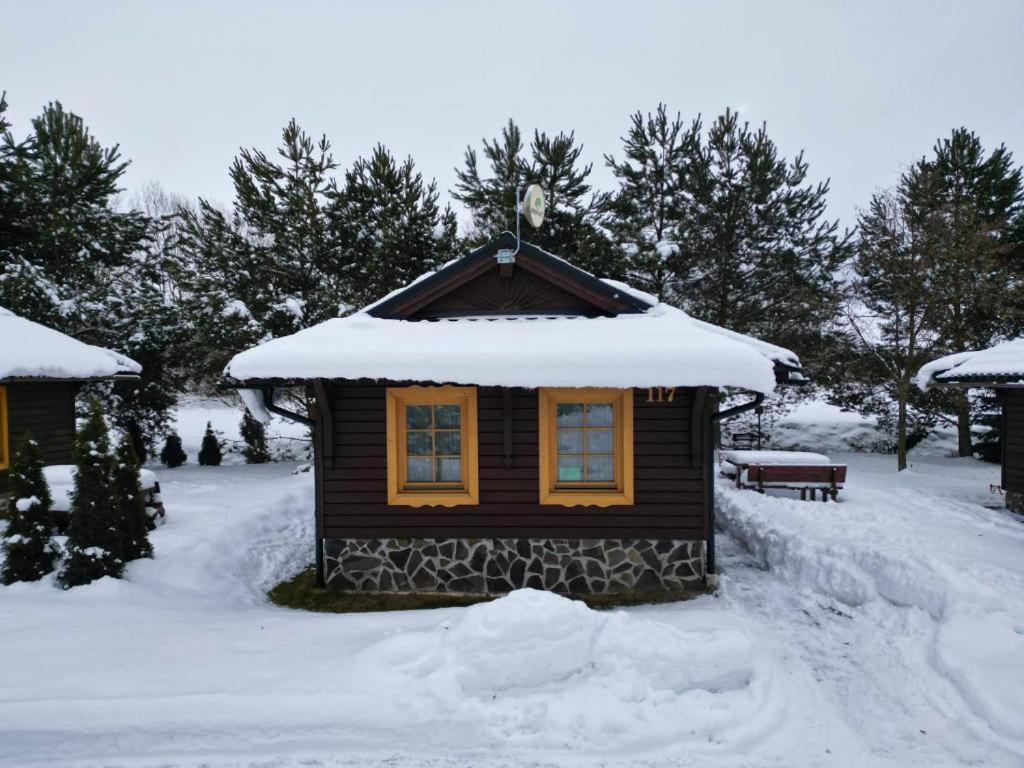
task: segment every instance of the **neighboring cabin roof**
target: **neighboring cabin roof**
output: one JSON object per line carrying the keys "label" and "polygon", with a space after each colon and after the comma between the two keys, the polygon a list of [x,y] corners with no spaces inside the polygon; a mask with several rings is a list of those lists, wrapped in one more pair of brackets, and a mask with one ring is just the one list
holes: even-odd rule
{"label": "neighboring cabin roof", "polygon": [[0,306],[0,381],[15,379],[46,379],[77,380],[112,377],[123,374],[138,374],[142,367],[130,358],[111,350],[86,344],[60,332],[18,316]]}
{"label": "neighboring cabin roof", "polygon": [[980,386],[993,386],[1015,384],[1024,384],[1024,338],[1002,343],[987,349],[953,354],[938,359],[923,366],[914,379],[920,388],[925,389],[934,384],[972,384]]}
{"label": "neighboring cabin roof", "polygon": [[275,339],[236,355],[225,368],[225,376],[237,382],[305,380],[319,378],[374,379],[523,387],[555,386],[582,387],[716,386],[770,392],[776,384],[776,370],[799,371],[800,361],[793,352],[702,322],[623,283],[602,280],[524,242],[525,259],[517,258],[516,269],[523,268],[557,270],[567,291],[586,295],[595,308],[605,301],[608,315],[588,317],[546,314],[483,315],[412,321],[393,318],[412,315],[440,295],[439,291],[459,284],[460,275],[477,275],[496,264],[494,243],[419,279],[349,317],[333,319],[286,337]]}

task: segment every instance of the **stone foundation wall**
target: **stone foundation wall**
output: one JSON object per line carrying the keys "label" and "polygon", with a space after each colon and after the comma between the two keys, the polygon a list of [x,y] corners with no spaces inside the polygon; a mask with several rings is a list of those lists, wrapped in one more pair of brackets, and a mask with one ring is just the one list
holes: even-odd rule
{"label": "stone foundation wall", "polygon": [[1005,502],[1007,508],[1014,512],[1024,514],[1024,493],[1017,491],[1006,491]]}
{"label": "stone foundation wall", "polygon": [[341,539],[324,539],[325,579],[330,588],[347,591],[402,592],[504,593],[518,588],[530,587],[568,594],[613,594],[674,591],[697,586],[704,576],[706,542],[681,540],[565,539]]}

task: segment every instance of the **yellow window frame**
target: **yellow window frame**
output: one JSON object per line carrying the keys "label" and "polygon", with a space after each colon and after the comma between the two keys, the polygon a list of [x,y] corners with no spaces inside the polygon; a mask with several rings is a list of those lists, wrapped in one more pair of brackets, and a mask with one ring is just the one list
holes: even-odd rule
{"label": "yellow window frame", "polygon": [[10,462],[9,435],[8,400],[7,395],[7,387],[0,384],[0,470],[9,470]]}
{"label": "yellow window frame", "polygon": [[[567,506],[595,506],[632,505],[634,501],[633,389],[593,388],[540,388],[538,399],[540,478],[540,504]],[[599,403],[610,402],[614,404],[614,482],[607,484],[581,484],[573,489],[557,484],[557,405],[561,403]]]}
{"label": "yellow window frame", "polygon": [[[479,503],[477,415],[477,391],[475,387],[439,386],[417,386],[391,387],[386,390],[387,463],[388,499],[389,505],[422,506],[445,506],[474,505]],[[461,483],[409,483],[407,479],[406,446],[406,417],[405,408],[409,405],[460,405],[461,459]]]}

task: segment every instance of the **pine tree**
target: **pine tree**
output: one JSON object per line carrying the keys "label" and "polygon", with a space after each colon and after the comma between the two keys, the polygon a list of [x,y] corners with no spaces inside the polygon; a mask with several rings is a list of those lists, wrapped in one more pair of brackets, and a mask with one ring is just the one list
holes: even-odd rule
{"label": "pine tree", "polygon": [[276,159],[257,149],[243,149],[229,170],[235,191],[234,210],[226,212],[206,201],[180,211],[176,223],[178,233],[172,244],[183,260],[174,276],[185,294],[181,308],[188,319],[191,343],[187,346],[191,377],[204,382],[216,380],[231,355],[266,338],[286,335],[351,310],[345,301],[345,264],[339,263],[328,216],[334,182],[329,173],[336,168],[326,136],[315,142],[293,119],[284,129]]}
{"label": "pine tree", "polygon": [[941,309],[933,292],[934,264],[929,228],[912,218],[904,184],[899,191],[875,194],[859,218],[859,241],[854,265],[855,275],[845,317],[855,353],[846,362],[844,381],[838,387],[837,398],[841,404],[856,406],[858,410],[876,415],[884,422],[893,418],[889,408],[895,403],[895,425],[898,471],[906,468],[908,450],[915,434],[920,438],[935,424],[925,410],[911,411],[911,405],[924,397],[912,381],[921,366],[934,356],[941,338],[937,331]]}
{"label": "pine tree", "polygon": [[4,553],[3,565],[0,569],[0,582],[10,584],[16,581],[34,581],[53,571],[57,550],[51,536],[47,515],[52,504],[51,495],[43,474],[44,460],[38,444],[33,440],[26,440],[14,455],[9,471],[10,493],[8,525],[1,542]]}
{"label": "pine tree", "polygon": [[242,452],[248,464],[256,464],[270,462],[271,456],[267,444],[264,425],[253,417],[246,409],[241,420],[240,430],[245,446]]}
{"label": "pine tree", "polygon": [[113,423],[134,435],[139,452],[148,451],[154,437],[167,425],[174,392],[183,383],[174,373],[178,317],[164,295],[154,269],[156,254],[150,250],[154,222],[138,210],[118,210],[119,183],[129,163],[121,159],[118,146],[105,147],[92,136],[83,120],[53,102],[32,123],[32,132],[23,142],[16,141],[0,111],[0,245],[0,303],[27,318],[40,322],[88,343],[112,348],[131,356],[144,355],[146,363],[138,383],[89,387],[94,395],[101,396]]}
{"label": "pine tree", "polygon": [[529,147],[524,146],[520,128],[510,119],[498,139],[483,142],[483,154],[489,166],[489,176],[482,175],[476,150],[467,146],[464,158],[464,168],[457,171],[457,182],[451,196],[465,205],[472,215],[471,245],[479,245],[495,238],[504,231],[515,231],[516,189],[535,183],[543,187],[547,205],[546,221],[536,232],[524,224],[523,238],[587,270],[603,276],[616,277],[620,272],[617,254],[600,226],[600,197],[592,193],[588,180],[593,166],[581,162],[582,147],[577,145],[574,133],[562,133],[552,136],[536,130]]}
{"label": "pine tree", "polygon": [[[1014,272],[1007,258],[1013,252],[1015,227],[1024,210],[1024,181],[1021,168],[1014,166],[1011,154],[1003,144],[987,155],[978,136],[961,127],[935,145],[933,158],[921,158],[904,175],[909,212],[919,227],[928,225],[934,257],[933,290],[945,305],[940,331],[951,353],[990,346],[1010,313],[1013,291],[1008,290]],[[959,455],[968,457],[972,452],[970,404],[964,392],[955,397]]]}
{"label": "pine tree", "polygon": [[123,535],[122,549],[125,562],[141,558],[152,557],[152,546],[149,540],[150,519],[146,511],[144,494],[141,488],[139,472],[140,467],[138,457],[134,450],[132,439],[126,434],[122,439],[116,452],[112,483],[112,492],[119,510],[120,528]]}
{"label": "pine tree", "polygon": [[453,257],[456,251],[456,218],[450,207],[440,210],[436,182],[425,183],[410,157],[401,163],[382,145],[377,145],[369,158],[358,158],[346,173],[344,187],[334,193],[330,215],[338,246],[338,262],[343,264],[348,285],[347,301],[354,306],[363,306],[410,282],[424,272],[434,269]]}
{"label": "pine tree", "polygon": [[212,424],[208,422],[201,445],[200,451],[198,457],[198,463],[202,466],[220,466],[222,459],[222,454],[220,441],[212,428]]}
{"label": "pine tree", "polygon": [[179,435],[175,433],[168,433],[165,439],[164,445],[160,452],[160,461],[167,467],[174,468],[182,465],[187,462],[187,455],[183,449],[181,439]]}
{"label": "pine tree", "polygon": [[90,404],[88,417],[75,439],[74,454],[76,471],[65,561],[58,578],[64,588],[87,584],[104,576],[121,577],[124,568],[123,537],[121,511],[112,486],[114,467],[114,460],[110,453],[109,438],[101,404],[95,397]]}
{"label": "pine tree", "polygon": [[829,182],[807,183],[808,166],[800,153],[791,162],[781,158],[764,125],[755,131],[728,110],[703,133],[699,120],[691,129],[695,138],[687,144],[681,182],[682,215],[678,227],[679,256],[674,260],[681,307],[700,319],[788,347],[813,364],[815,351],[822,343],[823,328],[837,315],[841,296],[836,275],[839,266],[850,256],[850,233],[838,234],[838,223],[824,219]]}
{"label": "pine tree", "polygon": [[670,118],[665,104],[659,104],[655,113],[646,115],[638,112],[631,116],[631,126],[623,141],[624,159],[620,162],[610,155],[606,156],[606,162],[618,181],[618,190],[604,201],[604,223],[616,245],[622,253],[623,268],[628,281],[663,300],[674,301],[675,276],[683,215],[687,164],[698,140],[698,122],[686,128],[679,115]]}

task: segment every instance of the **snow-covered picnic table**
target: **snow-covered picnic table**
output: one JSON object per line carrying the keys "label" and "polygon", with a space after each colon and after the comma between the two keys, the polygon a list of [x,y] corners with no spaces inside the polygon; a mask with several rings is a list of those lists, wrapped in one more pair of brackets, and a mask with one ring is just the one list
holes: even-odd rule
{"label": "snow-covered picnic table", "polygon": [[719,453],[723,460],[735,466],[746,466],[751,464],[768,465],[807,465],[830,464],[831,460],[828,456],[819,453],[799,451],[745,450],[723,450]]}
{"label": "snow-covered picnic table", "polygon": [[835,500],[846,479],[846,465],[834,464],[828,456],[819,453],[798,451],[725,450],[719,453],[722,463],[721,472],[723,476],[735,479],[736,487],[755,489],[763,493],[765,488],[783,488],[800,490],[801,498],[805,498],[809,490],[813,500],[818,489],[822,490],[824,501],[830,496]]}
{"label": "snow-covered picnic table", "polygon": [[[76,465],[50,465],[43,468],[43,473],[51,493],[52,500],[51,513],[57,513],[56,520],[58,527],[66,524],[66,517],[71,513],[71,496],[74,486]],[[144,495],[147,511],[151,518],[163,517],[165,513],[160,494],[160,487],[155,473],[147,469],[139,468],[140,485]]]}

